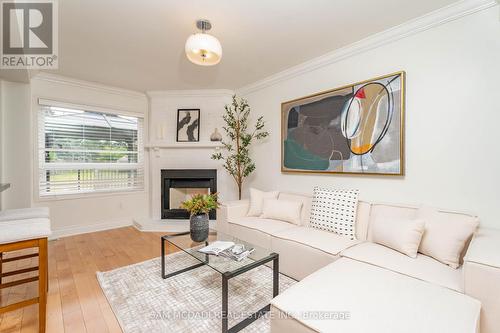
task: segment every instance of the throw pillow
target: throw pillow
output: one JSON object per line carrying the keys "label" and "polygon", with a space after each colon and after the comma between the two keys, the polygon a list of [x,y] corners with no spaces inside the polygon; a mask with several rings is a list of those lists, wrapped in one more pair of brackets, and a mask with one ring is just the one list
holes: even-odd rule
{"label": "throw pillow", "polygon": [[370,226],[372,241],[390,248],[402,253],[412,258],[416,258],[419,246],[424,232],[425,226],[424,220],[418,219],[412,220],[379,218],[374,220]]}
{"label": "throw pillow", "polygon": [[248,213],[247,211],[247,216],[258,217],[262,214],[263,203],[265,199],[277,199],[279,192],[277,191],[266,192],[258,190],[254,188],[250,188],[250,203]]}
{"label": "throw pillow", "polygon": [[359,191],[357,190],[331,189],[327,189],[315,187],[312,201],[310,222],[309,226],[317,229],[329,231],[353,240],[355,239],[355,229],[356,215]]}
{"label": "throw pillow", "polygon": [[419,249],[420,253],[430,256],[441,262],[450,266],[455,269],[460,266],[461,255],[467,243],[473,235],[479,225],[479,221],[473,218],[466,220],[450,219],[438,212],[438,210],[432,207],[422,206],[417,213],[418,218],[425,220],[425,229]]}
{"label": "throw pillow", "polygon": [[300,226],[301,218],[301,210],[303,205],[301,202],[284,200],[270,199],[265,199],[263,206],[263,214],[259,217],[279,220],[295,224]]}

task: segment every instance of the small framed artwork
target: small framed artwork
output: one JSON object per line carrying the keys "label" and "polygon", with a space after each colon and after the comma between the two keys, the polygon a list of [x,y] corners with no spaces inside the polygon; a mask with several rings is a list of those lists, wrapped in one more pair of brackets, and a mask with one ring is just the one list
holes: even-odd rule
{"label": "small framed artwork", "polygon": [[177,116],[177,131],[176,142],[199,142],[200,111],[200,109],[178,109]]}

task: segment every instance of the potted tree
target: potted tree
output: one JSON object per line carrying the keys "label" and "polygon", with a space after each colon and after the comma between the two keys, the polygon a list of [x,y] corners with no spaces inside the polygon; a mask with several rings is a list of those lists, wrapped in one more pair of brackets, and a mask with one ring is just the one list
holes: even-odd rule
{"label": "potted tree", "polygon": [[235,181],[238,188],[238,197],[241,201],[242,187],[245,178],[247,177],[255,170],[256,166],[250,156],[250,148],[253,143],[269,136],[269,132],[264,129],[265,123],[262,115],[258,118],[253,126],[249,124],[250,110],[250,106],[246,100],[233,95],[232,99],[232,103],[225,106],[225,112],[223,119],[226,125],[223,127],[227,140],[222,142],[222,150],[213,154],[211,158],[215,160],[224,160],[223,166]]}
{"label": "potted tree", "polygon": [[191,197],[191,199],[183,202],[181,207],[187,210],[190,214],[190,235],[192,240],[196,242],[203,242],[208,238],[209,230],[209,213],[210,211],[219,207],[219,203],[217,197],[217,192],[212,194],[196,194]]}

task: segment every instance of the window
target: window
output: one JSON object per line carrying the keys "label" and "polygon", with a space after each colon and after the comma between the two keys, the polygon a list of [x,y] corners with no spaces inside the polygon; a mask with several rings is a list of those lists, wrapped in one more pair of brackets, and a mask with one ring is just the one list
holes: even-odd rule
{"label": "window", "polygon": [[123,191],[140,190],[144,189],[143,145],[142,141],[143,125],[142,118],[62,107],[42,105],[39,112],[38,133],[39,157],[39,193],[41,197],[70,194]]}

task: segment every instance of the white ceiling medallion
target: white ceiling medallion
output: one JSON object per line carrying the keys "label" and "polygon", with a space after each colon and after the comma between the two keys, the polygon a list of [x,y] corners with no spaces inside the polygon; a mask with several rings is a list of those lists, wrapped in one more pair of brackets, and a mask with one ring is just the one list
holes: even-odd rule
{"label": "white ceiling medallion", "polygon": [[189,60],[195,64],[203,66],[210,66],[218,64],[220,62],[222,55],[222,48],[218,39],[213,36],[205,33],[211,29],[211,23],[207,20],[201,19],[196,22],[196,26],[201,32],[192,35],[186,40],[185,49],[186,55]]}

